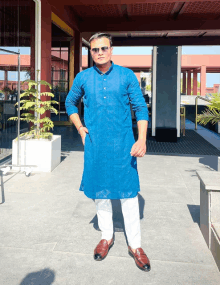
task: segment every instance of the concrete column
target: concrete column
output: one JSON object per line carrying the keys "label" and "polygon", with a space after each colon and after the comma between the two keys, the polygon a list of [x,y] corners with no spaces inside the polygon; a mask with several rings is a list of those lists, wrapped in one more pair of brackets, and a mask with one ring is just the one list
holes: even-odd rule
{"label": "concrete column", "polygon": [[[35,2],[33,1],[31,2],[30,3],[30,47],[31,51],[30,68],[30,78],[31,80],[35,80]],[[29,124],[29,131],[33,124],[31,121]],[[34,111],[30,111],[30,113],[34,115]],[[24,88],[21,84],[21,89]],[[32,96],[31,94],[30,96]]]}
{"label": "concrete column", "polygon": [[183,83],[182,92],[182,93],[186,94],[186,73],[184,70],[183,75],[183,80],[182,85]]}
{"label": "concrete column", "polygon": [[189,71],[187,71],[187,95],[191,95],[191,70]]}
{"label": "concrete column", "polygon": [[153,85],[156,85],[156,90],[153,89],[154,97],[152,98],[153,102],[152,106],[156,105],[155,111],[152,107],[152,115],[156,113],[156,140],[159,141],[177,142],[178,138],[180,138],[180,92],[181,70],[181,47],[175,46],[157,46],[157,53],[153,55],[156,56],[156,61],[153,62],[153,68],[155,72],[153,76]]}
{"label": "concrete column", "polygon": [[30,43],[31,53],[31,57],[30,64],[31,62],[30,71],[30,78],[31,80],[35,80],[35,2],[33,1],[31,2],[30,3]]}
{"label": "concrete column", "polygon": [[206,67],[204,64],[202,67],[201,65],[201,70],[200,81],[201,85],[200,86],[200,94],[201,96],[205,96],[206,90]]}
{"label": "concrete column", "polygon": [[[44,80],[50,83],[51,83],[51,44],[52,38],[51,31],[52,29],[51,24],[52,26],[51,19],[51,6],[45,1],[41,1],[42,8],[41,31],[41,80]],[[43,86],[41,88],[41,92],[48,92],[50,91],[49,87]],[[50,117],[50,111],[48,111],[43,115],[41,115],[41,118],[46,117],[44,116]],[[41,98],[43,101],[50,100],[50,97],[46,96],[42,96]]]}
{"label": "concrete column", "polygon": [[195,70],[193,70],[193,95],[197,95],[197,71]]}

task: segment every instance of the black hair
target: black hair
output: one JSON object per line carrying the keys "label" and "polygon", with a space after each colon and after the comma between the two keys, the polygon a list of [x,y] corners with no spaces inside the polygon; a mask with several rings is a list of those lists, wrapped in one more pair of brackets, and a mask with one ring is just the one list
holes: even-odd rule
{"label": "black hair", "polygon": [[107,33],[101,33],[101,32],[94,34],[91,38],[90,36],[89,42],[90,44],[92,40],[105,37],[106,38],[108,38],[110,42],[110,46],[112,47],[112,36],[111,35]]}

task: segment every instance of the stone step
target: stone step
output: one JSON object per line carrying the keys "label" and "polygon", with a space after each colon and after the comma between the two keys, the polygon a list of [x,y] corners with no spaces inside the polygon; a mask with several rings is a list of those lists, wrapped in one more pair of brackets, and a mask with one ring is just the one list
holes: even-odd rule
{"label": "stone step", "polygon": [[211,245],[210,249],[216,262],[217,266],[220,272],[220,223],[213,223],[211,226]]}

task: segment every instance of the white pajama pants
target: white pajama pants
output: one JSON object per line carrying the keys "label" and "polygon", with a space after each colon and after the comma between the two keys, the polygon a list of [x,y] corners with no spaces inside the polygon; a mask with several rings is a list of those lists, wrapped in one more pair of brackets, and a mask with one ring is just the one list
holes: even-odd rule
{"label": "white pajama pants", "polygon": [[[138,198],[138,194],[135,198],[120,199],[121,203],[122,211],[124,219],[125,230],[127,236],[128,244],[134,249],[141,247],[141,239],[140,218]],[[96,208],[97,212],[98,222],[99,227],[102,233],[102,239],[110,240],[113,236],[113,230],[112,209],[112,205],[110,199],[95,199]]]}

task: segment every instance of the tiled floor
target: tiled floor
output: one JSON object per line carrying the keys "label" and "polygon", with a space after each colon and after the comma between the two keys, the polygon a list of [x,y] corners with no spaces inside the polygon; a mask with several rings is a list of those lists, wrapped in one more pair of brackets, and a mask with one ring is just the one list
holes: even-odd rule
{"label": "tiled floor", "polygon": [[176,142],[157,142],[155,138],[150,136],[151,130],[148,131],[147,148],[147,153],[170,154],[168,155],[175,154],[181,154],[204,155],[213,155],[220,156],[220,136],[212,131],[209,130],[199,125],[197,130],[195,130],[195,124],[188,120],[186,120],[186,127],[185,136],[181,135],[180,141]]}
{"label": "tiled floor", "polygon": [[197,133],[214,146],[218,149],[220,150],[220,134],[218,134],[215,132],[211,130],[209,130],[198,124],[197,125],[197,129],[196,131],[195,128],[195,124],[189,120],[186,120],[186,129],[194,130]]}
{"label": "tiled floor", "polygon": [[[63,138],[69,143],[69,151],[63,151],[63,160],[52,173],[32,173],[30,177],[26,177],[22,172],[15,174],[9,174],[3,177],[4,185],[5,202],[0,205],[0,257],[0,285],[28,285],[33,284],[50,285],[101,285],[105,284],[122,285],[144,284],[155,285],[220,285],[220,273],[201,233],[199,226],[200,200],[200,182],[196,174],[197,170],[211,171],[205,167],[204,160],[206,156],[180,155],[164,155],[156,153],[151,154],[147,153],[144,157],[137,159],[141,190],[138,195],[141,221],[141,245],[150,259],[152,268],[150,272],[143,272],[136,267],[133,259],[129,256],[120,201],[115,200],[113,204],[113,224],[115,231],[115,242],[106,259],[101,262],[94,261],[93,256],[94,248],[100,240],[101,235],[98,225],[94,201],[86,197],[79,189],[83,171],[84,159],[83,147],[81,141],[72,137],[77,135],[73,129],[62,129]],[[74,140],[79,141],[74,146]]]}
{"label": "tiled floor", "polygon": [[[199,125],[197,130],[195,130],[195,124],[187,119],[186,122],[186,133],[185,137],[181,135],[181,139],[177,143],[167,142],[156,142],[155,138],[150,136],[151,121],[149,121],[147,148],[147,153],[170,154],[168,155],[177,154],[184,154],[207,155],[211,155],[220,156],[220,135]],[[81,142],[81,139],[74,126],[69,127],[63,126],[55,126],[53,132],[55,134],[60,134],[62,137],[62,151],[83,151],[83,146]],[[0,164],[5,157],[10,157],[12,145],[12,140],[17,136],[15,128],[1,133],[0,134]],[[138,125],[134,124],[134,135],[136,136],[137,131],[136,126]]]}

